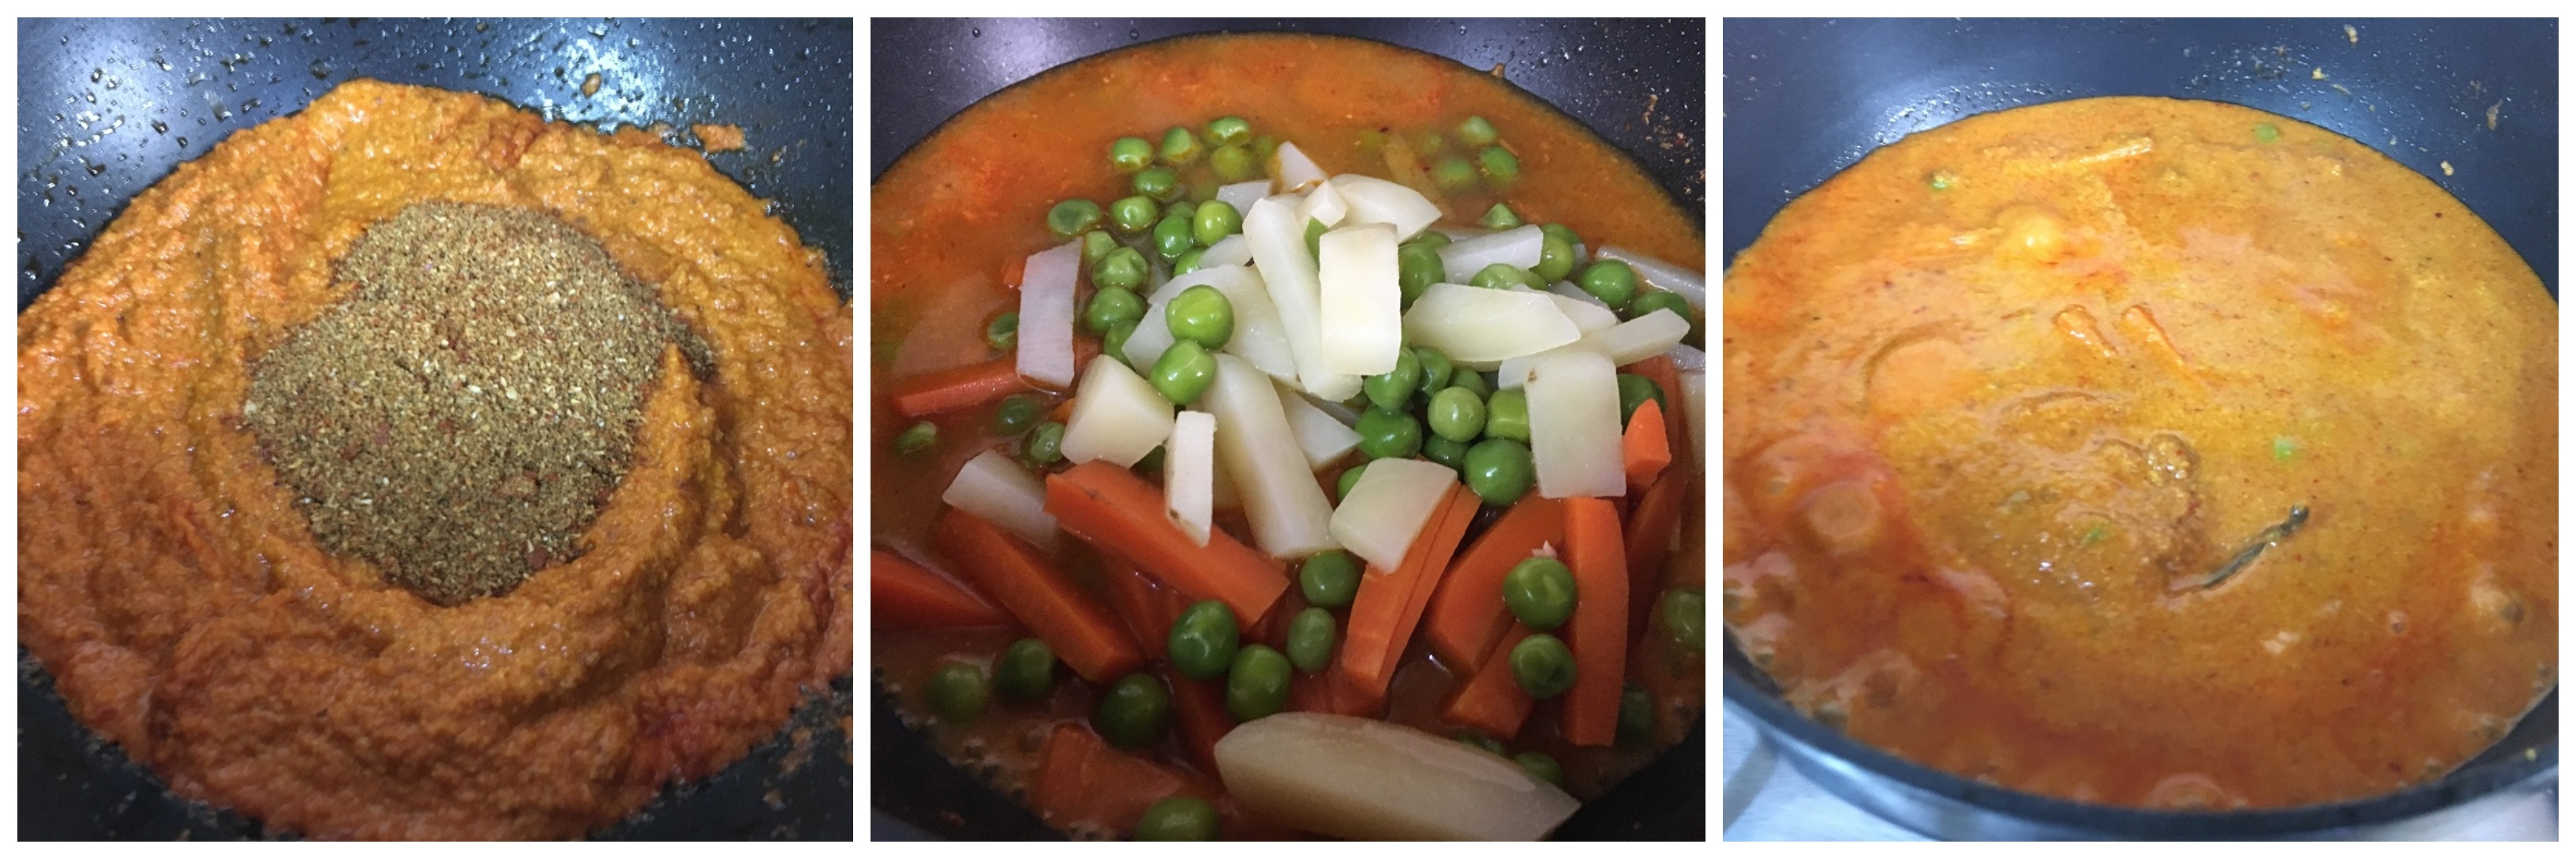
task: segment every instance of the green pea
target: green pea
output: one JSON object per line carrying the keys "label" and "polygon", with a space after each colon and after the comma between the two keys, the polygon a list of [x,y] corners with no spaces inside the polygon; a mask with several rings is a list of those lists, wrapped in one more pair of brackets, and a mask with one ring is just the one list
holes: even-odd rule
{"label": "green pea", "polygon": [[1704,651],[1705,594],[1700,588],[1675,588],[1665,593],[1659,601],[1658,612],[1662,629],[1675,642],[1690,652],[1699,653]]}
{"label": "green pea", "polygon": [[1441,281],[1445,276],[1445,265],[1435,248],[1419,243],[1407,243],[1400,246],[1398,251],[1400,301],[1402,308],[1409,309],[1430,285]]}
{"label": "green pea", "polygon": [[1114,238],[1105,230],[1095,229],[1083,235],[1082,258],[1085,265],[1094,265],[1118,247]]}
{"label": "green pea", "polygon": [[1365,463],[1344,470],[1337,479],[1336,499],[1347,499],[1350,492],[1360,478],[1365,467]]}
{"label": "green pea", "polygon": [[1652,380],[1639,375],[1621,373],[1616,377],[1620,397],[1623,427],[1642,403],[1650,399],[1657,402],[1661,411],[1667,415],[1671,414],[1669,403],[1659,385]]}
{"label": "green pea", "polygon": [[1656,718],[1654,700],[1650,691],[1638,684],[1630,683],[1623,689],[1618,719],[1617,738],[1619,742],[1632,744],[1652,739],[1656,726]]}
{"label": "green pea", "polygon": [[1184,253],[1172,263],[1172,274],[1176,277],[1198,270],[1203,264],[1203,258],[1206,248],[1194,248]]}
{"label": "green pea", "polygon": [[1133,290],[1143,284],[1147,269],[1143,256],[1133,248],[1120,247],[1106,254],[1092,269],[1092,281],[1094,286],[1103,290],[1110,289]]}
{"label": "green pea", "polygon": [[1198,139],[1188,128],[1174,127],[1165,133],[1159,152],[1161,159],[1167,163],[1178,166],[1193,164],[1204,151]]}
{"label": "green pea", "polygon": [[1478,182],[1477,167],[1463,157],[1449,156],[1436,161],[1431,170],[1431,176],[1436,186],[1442,191],[1455,193],[1473,188]]}
{"label": "green pea", "polygon": [[1370,403],[1380,409],[1399,411],[1404,409],[1421,381],[1422,367],[1420,359],[1409,350],[1399,350],[1396,366],[1386,373],[1365,377],[1363,381],[1363,391]]}
{"label": "green pea", "polygon": [[1502,586],[1503,601],[1514,617],[1530,628],[1542,631],[1554,631],[1571,616],[1577,601],[1576,585],[1568,567],[1558,560],[1542,557],[1531,557],[1520,562],[1508,572]]}
{"label": "green pea", "polygon": [[1615,311],[1624,309],[1636,292],[1637,282],[1633,269],[1626,263],[1618,260],[1599,260],[1584,268],[1578,281],[1579,286]]}
{"label": "green pea", "polygon": [[1501,289],[1517,286],[1535,288],[1541,283],[1528,271],[1506,263],[1493,263],[1478,271],[1471,279],[1470,285],[1480,288]]}
{"label": "green pea", "polygon": [[1172,261],[1196,245],[1192,219],[1179,213],[1168,214],[1153,228],[1151,237],[1154,248],[1165,261]]}
{"label": "green pea", "polygon": [[1026,430],[1042,419],[1044,408],[1035,397],[1024,394],[1014,394],[1002,398],[998,404],[993,421],[994,430],[1000,434],[1015,436]]}
{"label": "green pea", "polygon": [[1219,819],[1216,809],[1205,800],[1188,796],[1175,796],[1158,801],[1143,813],[1136,827],[1135,841],[1211,841],[1217,839]]}
{"label": "green pea", "polygon": [[1504,756],[1508,754],[1506,747],[1500,742],[1481,732],[1465,731],[1455,735],[1455,739],[1462,744],[1499,756]]}
{"label": "green pea", "polygon": [[1473,441],[1482,433],[1486,418],[1484,404],[1480,396],[1464,388],[1454,386],[1441,391],[1431,399],[1427,412],[1426,421],[1433,434],[1462,444]]}
{"label": "green pea", "polygon": [[927,693],[933,710],[946,720],[957,722],[971,721],[981,714],[989,701],[990,689],[982,669],[972,664],[953,662],[937,668],[927,682]]}
{"label": "green pea", "polygon": [[1109,222],[1120,231],[1130,235],[1141,233],[1153,227],[1160,216],[1160,209],[1154,199],[1140,194],[1113,201],[1108,209]]}
{"label": "green pea", "polygon": [[1468,445],[1434,434],[1424,439],[1421,453],[1426,459],[1456,471],[1463,471]]}
{"label": "green pea", "polygon": [[1128,749],[1140,749],[1153,745],[1166,730],[1171,712],[1171,694],[1161,680],[1149,674],[1131,673],[1114,682],[1103,694],[1093,713],[1093,724],[1096,732],[1111,745]]}
{"label": "green pea", "polygon": [[1496,203],[1480,218],[1480,223],[1488,229],[1499,230],[1512,229],[1523,225],[1523,219],[1506,204]]}
{"label": "green pea", "polygon": [[1463,142],[1470,146],[1483,146],[1490,145],[1498,139],[1498,131],[1490,122],[1480,116],[1470,116],[1460,124],[1456,132]]}
{"label": "green pea", "polygon": [[1516,502],[1529,491],[1535,479],[1533,458],[1529,448],[1519,441],[1489,438],[1474,445],[1468,451],[1464,475],[1466,486],[1488,505],[1503,506]]}
{"label": "green pea", "polygon": [[1127,288],[1112,286],[1097,290],[1087,306],[1084,315],[1086,327],[1094,334],[1103,334],[1120,324],[1133,323],[1142,319],[1145,308],[1143,300],[1134,292]]}
{"label": "green pea", "polygon": [[1525,443],[1529,441],[1528,410],[1526,392],[1518,388],[1495,390],[1488,398],[1484,436],[1493,439],[1507,439]]}
{"label": "green pea", "polygon": [[1416,133],[1411,144],[1412,149],[1419,155],[1428,155],[1437,153],[1446,147],[1447,142],[1441,133],[1436,130],[1424,130]]}
{"label": "green pea", "polygon": [[1433,230],[1427,230],[1412,239],[1409,243],[1424,245],[1435,251],[1452,244],[1454,240],[1447,234]]}
{"label": "green pea", "polygon": [[1123,323],[1102,336],[1102,353],[1124,364],[1130,362],[1124,351],[1124,346],[1136,328],[1138,323]]}
{"label": "green pea", "polygon": [[1422,369],[1418,391],[1428,399],[1449,386],[1455,368],[1452,362],[1436,347],[1420,346],[1410,349]]}
{"label": "green pea", "polygon": [[1024,702],[1040,701],[1048,697],[1053,689],[1058,661],[1050,647],[1038,638],[1023,638],[1010,645],[996,663],[994,682],[1004,698]]}
{"label": "green pea", "polygon": [[1149,166],[1153,157],[1153,146],[1144,139],[1136,137],[1121,137],[1110,145],[1109,156],[1114,169],[1123,173],[1135,173]]}
{"label": "green pea", "polygon": [[985,332],[985,338],[989,347],[997,351],[1011,351],[1015,346],[1019,318],[1016,311],[1005,311],[989,322]]}
{"label": "green pea", "polygon": [[1228,712],[1239,722],[1250,721],[1274,714],[1284,707],[1288,697],[1292,666],[1285,656],[1264,644],[1251,644],[1237,651],[1226,674],[1226,701]]}
{"label": "green pea", "polygon": [[1174,623],[1168,636],[1168,654],[1173,667],[1186,677],[1198,680],[1211,680],[1224,675],[1240,644],[1240,625],[1234,612],[1221,600],[1204,600],[1189,606]]}
{"label": "green pea", "polygon": [[1478,157],[1480,170],[1497,185],[1509,184],[1520,176],[1520,166],[1518,158],[1507,150],[1499,146],[1483,148]]}
{"label": "green pea", "polygon": [[1222,182],[1231,183],[1245,181],[1258,176],[1259,165],[1254,156],[1241,145],[1225,145],[1217,148],[1210,153],[1210,163],[1216,175]]}
{"label": "green pea", "polygon": [[1552,698],[1571,688],[1576,678],[1576,667],[1570,650],[1559,638],[1546,633],[1533,633],[1513,647],[1508,658],[1516,680],[1522,689],[1533,698],[1542,700]]}
{"label": "green pea", "polygon": [[1542,752],[1534,751],[1526,751],[1513,756],[1513,760],[1532,777],[1560,787],[1564,785],[1564,775],[1560,764],[1552,757]]}
{"label": "green pea", "polygon": [[1340,607],[1349,605],[1356,595],[1362,571],[1356,559],[1345,550],[1333,549],[1310,556],[1301,562],[1298,575],[1301,593],[1312,606]]}
{"label": "green pea", "polygon": [[1310,218],[1305,228],[1304,235],[1305,245],[1309,253],[1310,258],[1319,258],[1319,245],[1320,237],[1329,230],[1320,220]]}
{"label": "green pea", "polygon": [[1241,232],[1241,216],[1234,206],[1222,201],[1211,201],[1198,207],[1193,217],[1193,235],[1198,244],[1211,246],[1227,236]]}
{"label": "green pea", "polygon": [[1699,326],[1699,321],[1693,309],[1687,300],[1678,294],[1661,290],[1645,290],[1635,296],[1628,307],[1630,319],[1641,318],[1659,310],[1669,310],[1691,325],[1691,335],[1697,335]]}
{"label": "green pea", "polygon": [[1250,147],[1250,152],[1258,165],[1272,165],[1279,142],[1275,135],[1258,135],[1253,141]]}
{"label": "green pea", "polygon": [[1247,120],[1236,116],[1225,116],[1209,121],[1206,126],[1206,134],[1208,139],[1222,144],[1241,145],[1249,143],[1252,139],[1251,129]]}
{"label": "green pea", "polygon": [[1580,236],[1572,229],[1561,223],[1549,223],[1542,225],[1541,229],[1544,236],[1557,238],[1565,244],[1569,249],[1576,245],[1583,244]]}
{"label": "green pea", "polygon": [[1061,422],[1047,421],[1037,425],[1024,440],[1022,454],[1026,461],[1041,467],[1053,464],[1062,459],[1061,445],[1066,426]]}
{"label": "green pea", "polygon": [[1373,459],[1400,458],[1410,457],[1419,451],[1422,435],[1418,421],[1408,413],[1372,407],[1362,414],[1354,428],[1361,437],[1358,446],[1362,453]]}
{"label": "green pea", "polygon": [[1329,666],[1338,636],[1337,624],[1333,615],[1326,608],[1309,606],[1292,617],[1288,629],[1286,644],[1288,658],[1300,671],[1310,674],[1319,673]]}
{"label": "green pea", "polygon": [[916,423],[898,434],[894,443],[894,447],[898,454],[909,455],[931,448],[937,441],[937,425],[926,421]]}
{"label": "green pea", "polygon": [[1069,238],[1082,234],[1097,225],[1102,215],[1101,207],[1092,201],[1084,199],[1070,199],[1058,203],[1049,210],[1046,219],[1050,232],[1058,237]]}
{"label": "green pea", "polygon": [[1166,350],[1153,364],[1148,380],[1155,389],[1176,405],[1188,405],[1204,394],[1214,381],[1218,367],[1216,360],[1194,340],[1179,340]]}
{"label": "green pea", "polygon": [[1451,375],[1449,382],[1451,387],[1464,388],[1481,397],[1489,393],[1492,388],[1491,383],[1485,379],[1482,373],[1458,367]]}
{"label": "green pea", "polygon": [[1161,202],[1169,202],[1179,197],[1182,191],[1177,173],[1166,167],[1148,167],[1136,173],[1131,184],[1134,193],[1152,198]]}
{"label": "green pea", "polygon": [[1172,202],[1163,212],[1163,218],[1168,219],[1176,217],[1189,222],[1194,219],[1199,203],[1189,199],[1181,199]]}
{"label": "green pea", "polygon": [[1167,328],[1177,340],[1194,342],[1207,349],[1220,349],[1229,341],[1234,329],[1234,318],[1231,303],[1222,291],[1210,285],[1202,284],[1189,287],[1169,302],[1165,309]]}
{"label": "green pea", "polygon": [[1572,271],[1576,260],[1572,244],[1552,235],[1545,235],[1542,241],[1540,263],[1529,272],[1542,283],[1552,283],[1565,279]]}

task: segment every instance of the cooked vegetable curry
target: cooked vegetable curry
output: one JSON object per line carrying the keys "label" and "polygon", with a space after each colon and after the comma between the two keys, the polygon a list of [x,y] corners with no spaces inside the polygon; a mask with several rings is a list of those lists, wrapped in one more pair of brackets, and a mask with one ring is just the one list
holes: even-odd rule
{"label": "cooked vegetable curry", "polygon": [[[779,731],[800,699],[851,668],[850,309],[830,288],[819,255],[702,157],[635,128],[611,135],[555,122],[481,96],[360,80],[337,87],[296,114],[240,132],[143,193],[19,320],[19,639],[52,673],[73,714],[188,797],[233,809],[275,831],[319,838],[508,838],[580,836],[636,810],[670,780],[707,777]],[[578,559],[549,561],[510,593],[441,606],[388,581],[373,563],[328,552],[242,417],[254,361],[354,291],[334,267],[368,229],[429,200],[532,210],[579,228],[706,340],[715,365],[704,379],[667,343],[648,377],[632,464],[584,533]]]}
{"label": "cooked vegetable curry", "polygon": [[1786,207],[1733,263],[1725,284],[1725,615],[1730,635],[1807,715],[1914,761],[2013,788],[2085,801],[2164,808],[2279,807],[2366,796],[2437,778],[2497,739],[2556,681],[2557,325],[2554,300],[2494,231],[2431,182],[2348,138],[2242,106],[2148,98],[2101,98],[2028,107],[1967,119],[1881,149]]}
{"label": "cooked vegetable curry", "polygon": [[[1466,729],[1441,714],[1466,680],[1463,669],[1402,638],[1357,645],[1372,583],[1349,612],[1310,607],[1307,553],[1262,552],[1276,540],[1233,508],[1258,494],[1219,482],[1212,542],[1193,550],[1163,513],[1157,461],[1178,456],[1188,422],[1131,473],[1120,466],[1155,444],[1083,437],[1084,411],[1105,400],[1094,377],[1154,378],[1128,386],[1225,415],[1233,370],[1219,370],[1213,387],[1111,358],[1167,320],[1159,301],[1137,321],[1135,300],[1163,281],[1166,263],[1186,269],[1220,237],[1241,242],[1274,200],[1217,215],[1209,173],[1254,150],[1260,181],[1296,146],[1329,174],[1389,178],[1436,200],[1441,224],[1553,224],[1696,272],[1701,235],[1642,174],[1580,127],[1491,77],[1439,58],[1340,37],[1253,35],[1180,39],[1082,60],[999,93],[952,120],[883,175],[872,189],[873,544],[873,656],[876,680],[945,754],[1077,836],[1162,838],[1175,832],[1166,799],[1212,800],[1224,838],[1294,837],[1301,827],[1247,813],[1214,762],[1220,735],[1247,758],[1355,730],[1364,749],[1385,738],[1303,710],[1356,714],[1440,736],[1419,764],[1429,785],[1458,772],[1523,778],[1509,754],[1550,757],[1575,798],[1593,797],[1684,735],[1699,718],[1701,657],[1637,610],[1617,634],[1630,685],[1639,732],[1568,742],[1555,701],[1541,702],[1509,736],[1472,736],[1501,757],[1449,740]],[[1015,287],[1047,277],[1047,249],[1115,229],[1136,245],[1081,257],[1082,310],[1073,321],[1082,394],[1012,373],[1014,356],[1045,336]],[[1676,450],[1669,484],[1654,500],[1653,561],[1633,605],[1674,607],[1668,626],[1696,625],[1704,546],[1695,456]],[[1418,533],[1464,557],[1483,533],[1538,533],[1573,506],[1602,514],[1614,542],[1632,497],[1541,500],[1534,490],[1508,514],[1455,487]],[[1122,253],[1152,258],[1163,233],[1113,227],[1154,203],[1123,198],[1167,165],[1178,168],[1201,231],[1154,264],[1153,283],[1111,289]],[[973,479],[1043,486],[1048,520],[1032,531],[970,514],[941,500]],[[1356,453],[1307,473],[1331,499],[1351,493],[1362,460],[1449,472],[1375,435]],[[1484,425],[1484,392],[1450,388],[1418,433],[1426,452],[1469,414],[1465,438]],[[1340,685],[1347,650],[1381,647],[1394,667],[1374,701]],[[1186,293],[1171,302],[1167,355],[1190,351],[1215,299]],[[1114,547],[1133,558],[1111,558],[1093,546],[1120,502],[1151,509]],[[1230,676],[1289,676],[1285,700],[1242,702]],[[1330,281],[1345,230],[1307,236]],[[1158,553],[1246,573],[1224,584],[1206,570],[1157,568]],[[1255,722],[1303,740],[1235,727],[1240,707],[1288,712]],[[1326,592],[1391,575],[1355,564]],[[1475,613],[1499,635],[1511,619],[1496,599]],[[1139,717],[1130,700],[1168,706],[1170,727]],[[1272,771],[1263,788],[1297,794],[1300,774]],[[1632,310],[1689,305],[1666,292]],[[1233,292],[1235,337],[1253,320]],[[1054,603],[1033,616],[1031,591]],[[1530,555],[1535,539],[1501,564]],[[1680,389],[1662,399],[1682,410]]]}

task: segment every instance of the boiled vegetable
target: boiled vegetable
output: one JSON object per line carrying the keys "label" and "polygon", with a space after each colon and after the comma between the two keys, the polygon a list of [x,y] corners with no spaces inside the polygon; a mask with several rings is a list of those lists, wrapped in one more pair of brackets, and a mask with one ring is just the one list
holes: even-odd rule
{"label": "boiled vegetable", "polygon": [[1373,567],[1364,575],[1349,615],[1349,627],[1339,671],[1369,695],[1382,697],[1432,595],[1437,588],[1466,529],[1475,517],[1477,498],[1461,489],[1453,489],[1399,564],[1390,570]]}
{"label": "boiled vegetable", "polygon": [[869,568],[871,624],[878,629],[940,629],[1003,626],[1014,623],[1010,615],[973,591],[903,557],[883,550],[873,551]]}
{"label": "boiled vegetable", "polygon": [[1004,358],[913,376],[897,381],[892,387],[891,398],[897,412],[908,418],[916,418],[978,406],[1010,394],[1029,390],[1030,386],[1022,378],[1016,357]]}
{"label": "boiled vegetable", "polygon": [[1392,227],[1399,242],[1413,238],[1440,218],[1439,207],[1414,189],[1391,181],[1358,174],[1345,174],[1333,178],[1332,182],[1348,205],[1347,223],[1386,224]]}
{"label": "boiled vegetable", "polygon": [[1356,431],[1292,390],[1280,388],[1278,392],[1283,414],[1311,470],[1319,471],[1344,457],[1359,444],[1360,436]]}
{"label": "boiled vegetable", "polygon": [[[1047,477],[1047,509],[1068,532],[1102,550],[1129,559],[1161,583],[1195,599],[1221,599],[1241,617],[1262,618],[1289,586],[1284,572],[1219,529],[1211,532],[1207,545],[1196,545],[1168,521],[1161,492],[1126,469],[1103,462],[1093,462]],[[1222,440],[1224,418],[1219,417]]]}
{"label": "boiled vegetable", "polygon": [[1301,451],[1270,379],[1239,358],[1219,355],[1217,379],[1199,403],[1217,420],[1216,449],[1221,466],[1232,472],[1257,544],[1275,558],[1297,558],[1335,547],[1329,532],[1330,504]]}
{"label": "boiled vegetable", "polygon": [[1174,405],[1141,376],[1121,362],[1094,360],[1085,372],[1060,448],[1067,461],[1078,464],[1102,459],[1124,467],[1131,466],[1168,438],[1172,428]]}
{"label": "boiled vegetable", "polygon": [[1445,664],[1472,671],[1485,659],[1512,620],[1502,598],[1502,582],[1513,567],[1545,546],[1563,543],[1563,501],[1529,495],[1510,508],[1458,557],[1431,603],[1424,633],[1431,650]]}
{"label": "boiled vegetable", "polygon": [[1531,776],[1511,761],[1412,728],[1369,719],[1314,713],[1285,713],[1243,724],[1220,741],[1215,749],[1220,774],[1235,800],[1257,816],[1301,829],[1349,839],[1533,840],[1542,837],[1575,812],[1578,802],[1564,791]]}
{"label": "boiled vegetable", "polygon": [[1030,256],[1023,270],[1018,311],[1021,317],[1015,366],[1019,375],[1059,389],[1073,383],[1076,371],[1073,346],[1076,288],[1081,265],[1081,243],[1078,239]]}
{"label": "boiled vegetable", "polygon": [[1524,269],[1535,268],[1541,260],[1544,235],[1540,227],[1529,225],[1455,241],[1439,250],[1448,283],[1467,284],[1479,270],[1497,263],[1507,264]]}
{"label": "boiled vegetable", "polygon": [[1074,672],[1094,682],[1106,682],[1136,668],[1144,658],[1126,628],[1053,564],[996,526],[960,509],[950,508],[933,521],[931,539],[954,569],[1009,610],[1019,621],[1047,643]]}
{"label": "boiled vegetable", "polygon": [[1225,202],[1232,206],[1239,212],[1247,212],[1253,203],[1270,195],[1272,184],[1269,180],[1263,179],[1229,184],[1222,186],[1216,191],[1214,199]]}
{"label": "boiled vegetable", "polygon": [[1615,369],[1609,359],[1587,348],[1555,350],[1532,361],[1524,387],[1528,400],[1532,452],[1540,494],[1553,498],[1623,496],[1625,482],[1620,459],[1621,419]]}
{"label": "boiled vegetable", "polygon": [[1375,461],[1331,515],[1329,525],[1334,540],[1343,548],[1380,569],[1393,569],[1400,563],[1436,507],[1448,498],[1458,483],[1455,472],[1438,464],[1419,460],[1392,459]]}
{"label": "boiled vegetable", "polygon": [[1297,222],[1301,224],[1320,224],[1327,230],[1340,226],[1349,213],[1349,205],[1334,183],[1328,180],[1316,185],[1306,193],[1294,210]]}
{"label": "boiled vegetable", "polygon": [[1315,261],[1306,254],[1303,224],[1294,220],[1290,207],[1275,197],[1256,202],[1245,216],[1244,233],[1277,313],[1303,390],[1325,400],[1343,400],[1358,392],[1359,375],[1334,372],[1326,366],[1322,345],[1320,285]]}
{"label": "boiled vegetable", "polygon": [[1052,551],[1057,542],[1059,532],[1055,520],[1044,511],[1044,487],[1039,479],[1006,455],[988,450],[967,461],[941,496],[943,502],[1001,526],[1037,548]]}
{"label": "boiled vegetable", "polygon": [[1616,365],[1623,366],[1663,354],[1680,344],[1688,333],[1690,324],[1687,319],[1668,310],[1659,310],[1585,335],[1589,345],[1609,358]]}
{"label": "boiled vegetable", "polygon": [[1558,306],[1555,297],[1545,293],[1493,290],[1444,283],[1431,285],[1403,316],[1403,335],[1409,343],[1436,348],[1458,365],[1484,370],[1507,359],[1533,354],[1577,341],[1582,333]]}
{"label": "boiled vegetable", "polygon": [[1568,741],[1579,746],[1606,746],[1615,743],[1619,704],[1625,676],[1629,576],[1618,514],[1606,498],[1574,498],[1566,503],[1566,559],[1582,596],[1565,635],[1574,657],[1577,674],[1566,701],[1560,730]]}
{"label": "boiled vegetable", "polygon": [[1705,284],[1701,274],[1625,249],[1605,245],[1596,252],[1600,259],[1621,261],[1627,263],[1641,281],[1648,285],[1681,295],[1695,308],[1705,309]]}
{"label": "boiled vegetable", "polygon": [[[1166,445],[1164,485],[1167,501],[1167,512],[1176,526],[1198,546],[1207,546],[1213,519],[1213,485],[1216,466],[1214,453],[1215,417],[1204,412],[1183,411],[1176,415],[1171,435]],[[1039,500],[1043,504],[1043,487],[1032,479],[1031,484],[1040,491]]]}
{"label": "boiled vegetable", "polygon": [[1278,146],[1274,156],[1276,162],[1271,174],[1276,178],[1278,189],[1283,193],[1292,193],[1305,190],[1309,185],[1325,181],[1328,175],[1292,143],[1282,142]]}
{"label": "boiled vegetable", "polygon": [[1397,281],[1396,244],[1393,228],[1379,223],[1331,230],[1319,240],[1320,332],[1324,368],[1332,372],[1366,375],[1387,372],[1403,349],[1403,313]]}

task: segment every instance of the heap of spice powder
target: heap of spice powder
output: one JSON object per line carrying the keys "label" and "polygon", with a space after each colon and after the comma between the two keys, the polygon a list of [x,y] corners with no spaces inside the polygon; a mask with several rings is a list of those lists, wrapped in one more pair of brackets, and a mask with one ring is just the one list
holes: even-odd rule
{"label": "heap of spice powder", "polygon": [[363,234],[335,270],[351,293],[254,361],[243,419],[302,506],[325,549],[374,563],[388,581],[444,606],[508,592],[536,571],[578,557],[581,537],[631,464],[644,399],[659,373],[665,343],[677,343],[701,374],[711,365],[706,346],[657,301],[654,289],[627,277],[598,242],[550,215],[526,209],[426,202],[409,207]]}

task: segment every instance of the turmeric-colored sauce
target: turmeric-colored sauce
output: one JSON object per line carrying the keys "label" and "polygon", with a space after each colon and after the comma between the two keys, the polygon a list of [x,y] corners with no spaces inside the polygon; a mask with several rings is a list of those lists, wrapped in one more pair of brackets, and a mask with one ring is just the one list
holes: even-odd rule
{"label": "turmeric-colored sauce", "polygon": [[2437,778],[2494,742],[2556,681],[2557,327],[2554,301],[2507,243],[2435,184],[2353,141],[2292,120],[2228,104],[2103,97],[1975,116],[1884,148],[1787,206],[1732,266],[1725,284],[1725,613],[1730,634],[1804,713],[1905,758],[2006,787],[2083,801],[2162,808],[2281,807],[2368,796]]}
{"label": "turmeric-colored sauce", "polygon": [[[1581,126],[1495,77],[1440,57],[1355,39],[1291,34],[1248,34],[1178,39],[1081,60],[1004,90],[955,117],[893,165],[872,187],[871,384],[882,393],[904,378],[1001,357],[984,340],[987,322],[1018,305],[1012,283],[1021,260],[1064,241],[1045,229],[1047,208],[1066,198],[1115,199],[1126,178],[1111,171],[1106,155],[1116,139],[1238,115],[1260,134],[1295,143],[1329,174],[1390,175],[1379,136],[1451,128],[1470,115],[1490,119],[1519,156],[1520,178],[1503,196],[1482,189],[1440,198],[1444,223],[1471,224],[1491,205],[1505,201],[1530,224],[1555,222],[1695,271],[1704,263],[1702,234],[1648,177]],[[911,423],[880,393],[872,418],[872,543],[942,569],[926,535],[943,505],[939,496],[966,461],[985,449],[1017,449],[1015,440],[994,432],[992,405],[937,416],[940,444],[919,455],[897,454],[894,439]],[[972,725],[925,725],[934,744],[965,768],[1025,800],[1025,780],[1052,725],[1087,722],[1097,696],[1088,684],[1066,681],[1036,707],[1006,709],[998,702]],[[1701,705],[1703,679],[1699,659],[1651,633],[1630,659],[1668,714],[1652,747],[1597,749],[1551,746],[1576,797],[1593,798],[1687,732]],[[930,673],[949,658],[983,662],[1025,632],[999,629],[871,632],[876,680],[917,713]],[[1393,678],[1385,718],[1447,735],[1435,712],[1458,679],[1417,648]],[[1693,491],[1665,587],[1699,587],[1704,576],[1704,518]],[[1049,814],[1050,823],[1083,835],[1121,836],[1134,822]],[[1213,790],[1218,774],[1200,770],[1167,739],[1155,757]],[[1089,550],[1069,548],[1055,559],[1096,590],[1099,563]],[[1225,831],[1238,839],[1288,834],[1242,822],[1229,806]],[[1555,708],[1542,706],[1521,735],[1552,737]],[[1218,523],[1246,534],[1240,515],[1220,512]]]}
{"label": "turmeric-colored sauce", "polygon": [[[19,638],[52,672],[74,715],[190,798],[237,810],[276,831],[331,838],[577,837],[638,809],[668,781],[709,776],[779,730],[804,694],[851,670],[850,309],[831,290],[818,255],[700,156],[632,130],[607,137],[478,96],[360,80],[338,87],[295,115],[242,132],[143,193],[19,320]],[[647,395],[632,468],[587,531],[582,557],[541,570],[511,594],[442,608],[384,580],[369,563],[327,554],[241,419],[250,361],[348,293],[332,267],[362,232],[408,205],[433,200],[539,209],[590,234],[713,346],[716,372],[701,381],[672,350]]]}

